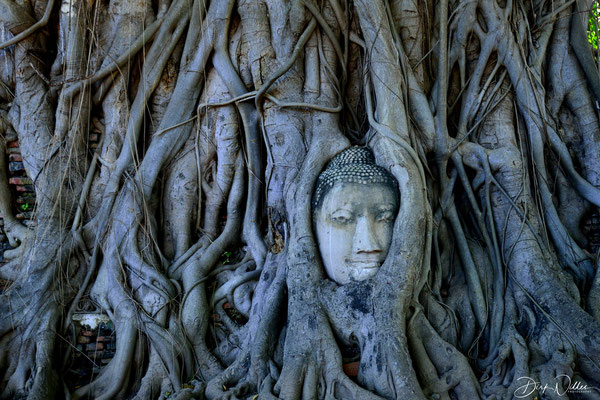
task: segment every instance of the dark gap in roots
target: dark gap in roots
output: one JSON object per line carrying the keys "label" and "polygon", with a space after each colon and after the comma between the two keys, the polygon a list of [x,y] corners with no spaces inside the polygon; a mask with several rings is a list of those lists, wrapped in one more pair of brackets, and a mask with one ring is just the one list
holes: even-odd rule
{"label": "dark gap in roots", "polygon": [[3,293],[7,292],[12,285],[14,283],[11,281],[0,279],[0,294]]}
{"label": "dark gap in roots", "polygon": [[243,315],[237,310],[233,307],[227,302],[223,305],[223,307],[225,312],[238,326],[242,326],[246,324],[248,322],[248,318]]}
{"label": "dark gap in roots", "polygon": [[[481,238],[482,233],[478,224],[475,216],[471,209],[471,205],[468,198],[467,193],[461,181],[457,177],[453,192],[454,196],[454,200],[458,214],[462,222],[466,237],[475,241],[485,249],[486,248],[485,243]],[[465,169],[469,182],[473,182],[476,175],[475,171],[469,168],[465,168]],[[477,200],[480,200],[479,189],[482,187],[474,187],[474,193]],[[483,202],[483,207],[485,206],[485,202]],[[482,206],[481,201],[479,206]],[[482,207],[481,211],[484,212]]]}
{"label": "dark gap in roots", "polygon": [[595,208],[587,212],[580,222],[580,228],[582,232],[587,239],[587,243],[586,248],[590,253],[597,255],[600,250],[600,215],[597,208]]}
{"label": "dark gap in roots", "polygon": [[488,31],[488,27],[486,23],[485,19],[481,12],[481,11],[478,7],[476,11],[476,17],[479,24],[484,33],[487,33]]}
{"label": "dark gap in roots", "polygon": [[115,355],[116,347],[116,334],[113,322],[109,320],[106,315],[96,312],[78,312],[74,314],[73,321],[75,325],[76,341],[74,345],[77,348],[71,348],[72,352],[68,368],[64,374],[65,383],[69,389],[73,390],[88,384],[94,380]]}
{"label": "dark gap in roots", "polygon": [[[463,98],[465,88],[461,88],[460,79],[460,69],[458,63],[453,63],[449,72],[450,80],[448,85],[447,106],[450,111],[447,117],[448,136],[452,137],[456,137],[458,131],[459,113],[453,112],[451,111],[460,108]],[[428,164],[432,166],[436,164]]]}
{"label": "dark gap in roots", "polygon": [[[157,15],[159,11],[159,5],[160,1],[156,0],[153,0],[151,3],[152,10],[155,16],[156,15]],[[186,35],[182,36],[185,37],[185,36]]]}
{"label": "dark gap in roots", "polygon": [[342,365],[344,373],[349,377],[355,382],[357,382],[357,378],[359,363],[360,365],[361,356],[359,344],[357,338],[352,334],[349,339],[348,344],[335,335],[335,339],[341,354],[342,358]]}
{"label": "dark gap in roots", "polygon": [[86,142],[85,145],[87,152],[88,161],[91,161],[93,157],[95,152],[98,148],[99,142],[102,137],[104,133],[101,127],[104,127],[106,124],[103,112],[102,107],[97,106],[93,108],[93,112],[99,117],[94,117],[89,124],[88,133],[87,137],[85,139]]}

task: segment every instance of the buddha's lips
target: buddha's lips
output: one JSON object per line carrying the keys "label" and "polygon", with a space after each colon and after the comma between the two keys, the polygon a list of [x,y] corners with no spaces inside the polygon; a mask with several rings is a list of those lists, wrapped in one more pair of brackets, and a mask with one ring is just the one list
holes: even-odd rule
{"label": "buddha's lips", "polygon": [[379,268],[382,264],[382,262],[380,261],[348,261],[347,264],[354,268],[367,269]]}

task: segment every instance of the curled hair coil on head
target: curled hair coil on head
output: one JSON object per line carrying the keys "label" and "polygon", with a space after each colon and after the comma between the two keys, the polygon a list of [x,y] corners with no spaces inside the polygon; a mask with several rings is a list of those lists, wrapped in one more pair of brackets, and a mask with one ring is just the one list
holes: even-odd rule
{"label": "curled hair coil on head", "polygon": [[332,158],[318,178],[315,191],[313,195],[312,203],[313,211],[317,209],[325,196],[333,186],[337,183],[376,184],[383,184],[388,185],[394,189],[397,196],[398,194],[398,187],[397,182],[393,176],[384,168],[376,164],[373,153],[366,147],[353,146],[344,150]]}

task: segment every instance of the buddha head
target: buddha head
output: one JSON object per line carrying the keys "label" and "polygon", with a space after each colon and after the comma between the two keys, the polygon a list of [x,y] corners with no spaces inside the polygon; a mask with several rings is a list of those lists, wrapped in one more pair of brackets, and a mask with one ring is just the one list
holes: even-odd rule
{"label": "buddha head", "polygon": [[313,223],[320,252],[326,272],[329,278],[341,285],[356,281],[363,281],[374,276],[386,258],[391,242],[394,222],[399,204],[399,196],[396,179],[383,168],[375,164],[374,157],[370,150],[362,147],[351,147],[341,152],[332,159],[318,178],[312,204]]}

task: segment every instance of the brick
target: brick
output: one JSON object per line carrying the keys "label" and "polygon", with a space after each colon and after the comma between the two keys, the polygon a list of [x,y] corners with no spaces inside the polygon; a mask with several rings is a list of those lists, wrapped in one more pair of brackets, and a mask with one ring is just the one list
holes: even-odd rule
{"label": "brick", "polygon": [[79,336],[77,339],[77,343],[83,344],[87,344],[90,343],[91,340],[89,336]]}
{"label": "brick", "polygon": [[94,332],[87,330],[81,330],[80,333],[80,335],[87,336],[93,336],[94,334]]}
{"label": "brick", "polygon": [[90,344],[86,344],[85,349],[88,352],[95,352],[97,349],[96,343],[88,343]]}
{"label": "brick", "polygon": [[89,140],[92,142],[97,142],[98,140],[98,134],[90,134],[89,136]]}
{"label": "brick", "polygon": [[7,143],[8,147],[11,148],[17,148],[19,147],[19,143],[16,139],[15,141],[11,141]]}
{"label": "brick", "polygon": [[26,177],[13,177],[9,178],[9,184],[18,185],[32,185],[32,181],[30,178]]}
{"label": "brick", "polygon": [[343,369],[345,374],[350,377],[356,377],[358,373],[359,364],[358,360],[357,362],[347,363],[348,364],[343,364]]}
{"label": "brick", "polygon": [[9,162],[22,162],[23,160],[21,154],[15,153],[11,153],[13,154],[9,154]]}
{"label": "brick", "polygon": [[103,358],[105,352],[103,350],[99,350],[92,354],[92,359],[98,360]]}
{"label": "brick", "polygon": [[19,192],[34,192],[34,186],[32,185],[18,185],[17,187],[16,185],[16,190]]}
{"label": "brick", "polygon": [[96,350],[103,350],[104,348],[104,343],[100,342],[96,342],[95,345],[96,346]]}
{"label": "brick", "polygon": [[20,204],[25,204],[25,203],[34,205],[33,204],[35,203],[35,195],[33,194],[27,193],[23,193],[22,195],[17,197],[17,203]]}
{"label": "brick", "polygon": [[8,168],[9,166],[9,171],[14,172],[19,171],[23,171],[24,169],[24,167],[23,162],[9,162]]}

